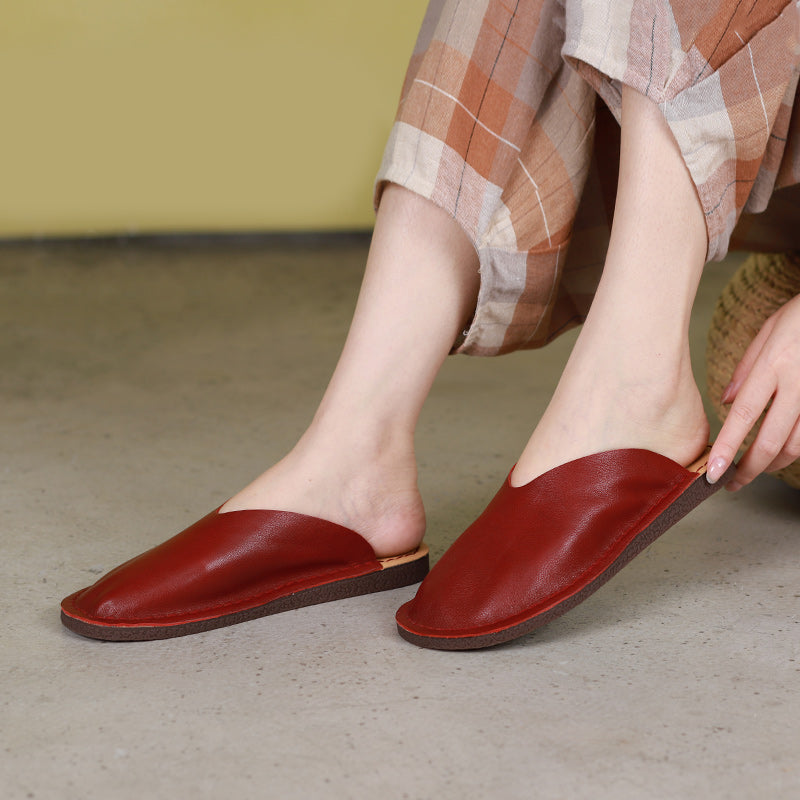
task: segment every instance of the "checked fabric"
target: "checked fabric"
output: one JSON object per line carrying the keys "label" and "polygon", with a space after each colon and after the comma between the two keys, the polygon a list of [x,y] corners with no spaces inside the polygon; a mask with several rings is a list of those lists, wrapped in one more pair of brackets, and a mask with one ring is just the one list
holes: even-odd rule
{"label": "checked fabric", "polygon": [[717,2],[646,0],[433,0],[428,9],[407,73],[396,118],[377,179],[375,204],[387,182],[400,184],[446,209],[467,232],[480,257],[481,286],[474,320],[454,346],[454,351],[485,356],[541,346],[585,318],[602,269],[615,193],[622,86],[627,84],[657,102],[680,148],[699,195],[707,222],[710,260],[723,258],[730,247],[765,250],[799,246],[800,116],[796,102],[800,33],[800,4],[783,0],[721,0]]}

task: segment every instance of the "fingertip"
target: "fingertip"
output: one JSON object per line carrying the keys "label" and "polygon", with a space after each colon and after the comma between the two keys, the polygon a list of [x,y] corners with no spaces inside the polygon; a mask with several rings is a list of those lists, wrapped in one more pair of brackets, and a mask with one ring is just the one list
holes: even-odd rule
{"label": "fingertip", "polygon": [[720,401],[722,405],[729,405],[733,400],[735,395],[734,388],[734,383],[735,382],[731,381],[724,390],[721,396]]}
{"label": "fingertip", "polygon": [[709,460],[706,473],[708,482],[711,484],[715,484],[723,475],[729,466],[725,459],[720,456],[712,456]]}

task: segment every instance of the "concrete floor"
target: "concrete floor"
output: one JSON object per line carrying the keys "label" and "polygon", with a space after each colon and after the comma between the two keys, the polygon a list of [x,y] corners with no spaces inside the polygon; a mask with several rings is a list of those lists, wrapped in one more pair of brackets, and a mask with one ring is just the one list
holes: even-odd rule
{"label": "concrete floor", "polygon": [[[414,587],[314,607],[192,637],[142,644],[107,644],[81,639],[60,627],[58,601],[122,560],[171,535],[221,502],[286,450],[308,421],[336,359],[355,299],[365,251],[360,242],[315,247],[143,242],[0,246],[0,338],[2,395],[0,485],[2,606],[0,794],[5,798],[440,798],[800,798],[800,624],[800,493],[767,476],[739,495],[718,494],[672,530],[582,606],[535,635],[492,650],[452,654],[418,649],[397,637],[392,616]],[[422,489],[429,513],[428,541],[436,558],[493,496],[546,402],[574,336],[569,334],[548,349],[489,360],[450,358],[423,415],[418,438]],[[699,361],[713,301],[736,264],[709,266],[697,305],[694,341]]]}

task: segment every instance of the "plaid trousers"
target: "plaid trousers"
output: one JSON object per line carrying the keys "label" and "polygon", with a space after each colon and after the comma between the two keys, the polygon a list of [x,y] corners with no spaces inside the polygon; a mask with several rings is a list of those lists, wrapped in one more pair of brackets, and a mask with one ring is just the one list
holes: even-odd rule
{"label": "plaid trousers", "polygon": [[387,182],[399,184],[443,207],[463,227],[480,256],[481,283],[474,320],[454,345],[454,352],[488,356],[542,345],[585,318],[603,267],[616,188],[622,85],[632,87],[656,102],[679,146],[704,210],[709,242],[708,260],[723,258],[729,248],[775,250],[800,247],[800,113],[796,99],[800,61],[800,4],[795,0],[722,0],[712,3],[676,0],[432,0],[410,62],[397,114],[376,182],[375,204]]}

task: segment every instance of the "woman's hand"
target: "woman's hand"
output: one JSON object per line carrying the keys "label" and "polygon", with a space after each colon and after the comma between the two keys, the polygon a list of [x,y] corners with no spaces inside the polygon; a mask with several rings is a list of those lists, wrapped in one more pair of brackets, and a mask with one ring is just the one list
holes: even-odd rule
{"label": "woman's hand", "polygon": [[726,488],[737,490],[751,481],[761,472],[781,469],[800,457],[800,294],[786,303],[768,319],[745,353],[721,399],[724,404],[731,404],[728,415],[710,453],[708,475],[710,481],[715,482],[731,464],[746,437],[765,409],[769,407],[757,436],[738,463],[735,477]]}

